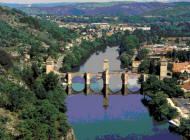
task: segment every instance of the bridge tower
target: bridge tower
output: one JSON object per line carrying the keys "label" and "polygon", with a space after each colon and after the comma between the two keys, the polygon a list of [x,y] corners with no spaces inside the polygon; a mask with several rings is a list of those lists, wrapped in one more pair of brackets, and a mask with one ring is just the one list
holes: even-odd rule
{"label": "bridge tower", "polygon": [[104,95],[107,99],[109,87],[109,77],[110,79],[109,72],[109,60],[108,59],[104,59],[103,68],[103,76],[104,90]]}
{"label": "bridge tower", "polygon": [[72,85],[72,75],[73,74],[69,73],[67,75],[67,83],[68,85]]}
{"label": "bridge tower", "polygon": [[72,75],[73,74],[69,73],[67,75],[67,93],[70,94],[72,93]]}
{"label": "bridge tower", "polygon": [[161,80],[165,78],[166,76],[167,78],[167,69],[168,63],[165,57],[164,57],[160,59],[160,78]]}
{"label": "bridge tower", "polygon": [[48,74],[53,71],[54,71],[54,62],[52,58],[51,57],[47,57],[49,58],[46,60],[46,74]]}
{"label": "bridge tower", "polygon": [[109,60],[107,59],[104,60],[103,69],[103,77],[104,85],[109,85]]}
{"label": "bridge tower", "polygon": [[85,76],[85,91],[86,95],[90,93],[90,77],[91,79],[90,73],[86,73]]}
{"label": "bridge tower", "polygon": [[105,71],[109,71],[109,60],[108,59],[104,59],[103,65],[103,69],[104,73]]}

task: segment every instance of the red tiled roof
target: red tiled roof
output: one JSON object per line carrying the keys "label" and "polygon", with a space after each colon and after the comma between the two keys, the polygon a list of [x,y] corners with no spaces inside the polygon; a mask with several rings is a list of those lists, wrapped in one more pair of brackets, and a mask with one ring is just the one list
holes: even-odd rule
{"label": "red tiled roof", "polygon": [[181,85],[181,87],[187,90],[190,90],[190,81],[188,82],[183,85]]}
{"label": "red tiled roof", "polygon": [[188,62],[184,62],[182,63],[173,63],[173,68],[171,69],[175,72],[180,72],[185,69],[189,64],[190,66],[190,63]]}

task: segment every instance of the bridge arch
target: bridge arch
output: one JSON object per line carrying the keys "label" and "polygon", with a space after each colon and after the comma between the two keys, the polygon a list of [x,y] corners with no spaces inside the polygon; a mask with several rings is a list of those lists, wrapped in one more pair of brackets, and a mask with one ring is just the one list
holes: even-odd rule
{"label": "bridge arch", "polygon": [[127,86],[128,90],[132,93],[137,93],[135,92],[139,91],[140,87],[140,84],[138,82],[139,75],[135,74],[129,74],[128,79],[128,83],[130,84],[127,84]]}
{"label": "bridge arch", "polygon": [[102,76],[98,75],[100,76],[96,75],[92,75],[92,77],[90,77],[90,84],[89,88],[94,92],[101,92],[103,89],[104,84],[103,86],[103,80]]}
{"label": "bridge arch", "polygon": [[82,92],[85,88],[85,79],[83,75],[73,75],[72,78],[72,85],[71,86],[73,91],[76,92]]}
{"label": "bridge arch", "polygon": [[120,75],[111,75],[113,76],[109,77],[109,86],[110,92],[116,93],[117,92],[121,91],[122,89],[122,76]]}

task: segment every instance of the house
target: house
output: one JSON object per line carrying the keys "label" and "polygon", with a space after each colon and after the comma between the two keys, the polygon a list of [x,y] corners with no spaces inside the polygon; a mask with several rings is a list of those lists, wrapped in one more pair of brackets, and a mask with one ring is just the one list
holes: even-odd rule
{"label": "house", "polygon": [[186,72],[190,73],[190,62],[176,63],[174,61],[173,65],[173,69],[172,67],[173,72],[181,72],[182,73],[186,71]]}
{"label": "house", "polygon": [[132,72],[137,73],[138,72],[138,68],[141,63],[141,61],[139,61],[133,60],[132,63]]}
{"label": "house", "polygon": [[151,27],[137,27],[137,29],[140,29],[146,31],[151,30]]}
{"label": "house", "polygon": [[106,32],[106,36],[112,36],[113,34],[113,32],[109,31],[111,32]]}
{"label": "house", "polygon": [[187,82],[182,85],[181,84],[181,88],[182,88],[184,92],[190,92],[190,81]]}

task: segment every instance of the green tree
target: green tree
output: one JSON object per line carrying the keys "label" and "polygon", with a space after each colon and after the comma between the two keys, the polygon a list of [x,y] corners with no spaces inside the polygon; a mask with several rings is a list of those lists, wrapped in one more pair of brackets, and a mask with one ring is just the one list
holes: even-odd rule
{"label": "green tree", "polygon": [[149,52],[149,50],[144,48],[145,49],[140,49],[138,52],[138,54],[136,58],[138,60],[142,60],[146,59]]}
{"label": "green tree", "polygon": [[189,138],[190,130],[190,119],[181,119],[180,122],[179,130],[177,131],[181,132],[179,133],[185,136],[188,136]]}
{"label": "green tree", "polygon": [[121,62],[125,68],[126,67],[129,68],[131,64],[131,58],[128,54],[124,53],[122,53],[122,55],[120,57]]}
{"label": "green tree", "polygon": [[43,83],[43,85],[46,91],[54,90],[57,86],[59,81],[58,76],[56,75],[52,72],[50,73],[49,74],[45,76]]}
{"label": "green tree", "polygon": [[13,65],[10,55],[7,54],[4,50],[0,49],[0,65],[2,65],[5,69],[9,69],[9,68],[13,67]]}

